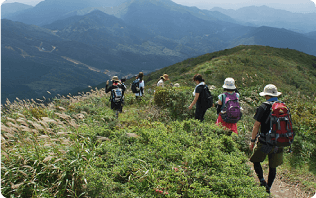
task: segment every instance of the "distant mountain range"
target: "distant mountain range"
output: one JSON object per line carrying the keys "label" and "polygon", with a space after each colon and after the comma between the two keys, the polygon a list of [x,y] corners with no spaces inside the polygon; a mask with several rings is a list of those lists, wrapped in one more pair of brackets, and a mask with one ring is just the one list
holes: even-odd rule
{"label": "distant mountain range", "polygon": [[267,26],[279,28],[284,28],[286,29],[303,33],[307,33],[315,30],[316,26],[316,13],[294,13],[278,9],[274,9],[266,6],[250,6],[235,10],[231,9],[224,9],[217,7],[212,9],[212,11],[217,11],[222,13],[234,19],[240,23],[244,25],[255,26],[259,27],[260,26]]}
{"label": "distant mountain range", "polygon": [[111,0],[107,1],[97,0],[70,0],[66,1],[58,0],[46,0],[33,7],[17,11],[1,21],[2,29],[2,42],[1,46],[2,54],[2,103],[5,99],[46,97],[78,91],[90,85],[100,84],[114,75],[131,77],[140,71],[148,73],[192,57],[241,45],[267,45],[280,48],[289,48],[298,50],[316,56],[316,45],[315,32],[301,34],[289,30],[265,26],[256,27],[241,25],[242,21],[237,20],[232,17],[218,11],[200,10],[196,8],[183,6],[168,0]]}
{"label": "distant mountain range", "polygon": [[18,14],[28,9],[33,8],[33,6],[28,5],[20,3],[14,2],[16,3],[5,3],[1,5],[1,18],[10,18],[10,17]]}

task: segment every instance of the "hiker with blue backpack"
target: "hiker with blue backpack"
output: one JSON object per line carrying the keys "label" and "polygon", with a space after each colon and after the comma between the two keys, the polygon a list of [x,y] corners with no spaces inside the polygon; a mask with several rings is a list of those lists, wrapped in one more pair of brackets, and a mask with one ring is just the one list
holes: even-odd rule
{"label": "hiker with blue backpack", "polygon": [[216,122],[217,125],[221,125],[226,128],[229,129],[235,133],[238,134],[237,127],[237,122],[241,119],[242,115],[241,108],[239,104],[239,97],[240,97],[239,93],[234,92],[236,91],[235,80],[232,78],[226,78],[222,87],[224,88],[225,93],[220,94],[218,97],[217,108],[218,118]]}
{"label": "hiker with blue backpack", "polygon": [[[260,182],[260,186],[266,187],[266,192],[270,193],[271,187],[276,176],[276,168],[283,163],[283,154],[285,146],[290,146],[294,139],[295,135],[292,128],[292,124],[290,112],[288,107],[282,102],[278,100],[278,96],[280,96],[282,92],[278,92],[277,88],[274,84],[269,84],[264,87],[264,91],[258,94],[266,98],[266,102],[262,103],[257,109],[256,113],[254,116],[255,122],[253,127],[251,140],[249,148],[253,153],[250,160],[254,165],[254,169],[257,175]],[[261,164],[265,159],[268,155],[269,167],[268,181],[266,182],[263,176],[263,172]],[[258,138],[257,144],[255,145],[257,138]]]}
{"label": "hiker with blue backpack", "polygon": [[112,79],[112,85],[109,86],[109,80],[107,80],[106,85],[106,93],[111,92],[110,100],[111,102],[111,109],[116,110],[116,116],[118,116],[118,112],[122,112],[123,99],[125,90],[126,90],[126,85],[125,87],[122,83],[121,85],[119,78],[117,76],[113,76]]}
{"label": "hiker with blue backpack", "polygon": [[193,78],[193,80],[196,84],[196,86],[193,93],[194,99],[190,105],[189,108],[190,111],[192,109],[195,104],[196,106],[195,115],[195,119],[197,119],[201,121],[201,123],[204,119],[204,116],[208,108],[212,107],[213,105],[213,98],[210,92],[208,87],[205,83],[204,80],[200,74],[196,74]]}

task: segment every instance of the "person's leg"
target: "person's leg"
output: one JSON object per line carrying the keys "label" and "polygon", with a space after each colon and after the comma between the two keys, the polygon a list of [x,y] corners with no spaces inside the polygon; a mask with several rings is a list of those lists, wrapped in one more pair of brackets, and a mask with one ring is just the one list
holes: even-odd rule
{"label": "person's leg", "polygon": [[268,181],[266,189],[269,194],[270,192],[270,190],[276,176],[276,168],[273,168],[269,167],[269,170]]}
{"label": "person's leg", "polygon": [[204,116],[206,112],[206,110],[204,110],[201,108],[197,106],[196,108],[195,115],[195,119],[197,119],[201,121],[201,123],[204,119]]}
{"label": "person's leg", "polygon": [[267,184],[264,178],[261,163],[262,162],[265,160],[266,156],[266,154],[261,151],[262,145],[262,143],[258,142],[255,147],[252,155],[250,159],[251,163],[252,161],[254,165],[254,169],[257,175],[260,182],[260,186],[262,186],[266,187]]}
{"label": "person's leg", "polygon": [[257,175],[260,182],[260,186],[262,186],[266,187],[267,184],[264,178],[263,174],[263,170],[261,165],[260,162],[256,162],[252,163],[254,164],[254,169]]}

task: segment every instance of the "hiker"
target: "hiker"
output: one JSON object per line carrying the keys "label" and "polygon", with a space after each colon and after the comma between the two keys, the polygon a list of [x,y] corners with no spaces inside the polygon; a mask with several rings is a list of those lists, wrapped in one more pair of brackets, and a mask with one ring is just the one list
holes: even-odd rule
{"label": "hiker", "polygon": [[159,82],[158,80],[157,86],[164,87],[164,82],[169,80],[169,78],[168,74],[163,74],[163,76],[161,76]]}
{"label": "hiker", "polygon": [[144,93],[145,84],[143,78],[144,75],[143,72],[139,72],[139,73],[136,78],[137,81],[138,79],[138,87],[139,91],[136,93],[135,94],[137,100],[141,100]]}
{"label": "hiker", "polygon": [[[258,107],[255,115],[254,116],[255,122],[253,127],[251,140],[249,148],[253,153],[250,160],[254,165],[254,169],[257,175],[260,182],[260,186],[264,186],[269,194],[274,180],[276,176],[276,168],[283,163],[283,147],[271,147],[271,151],[267,150],[269,146],[261,137],[265,134],[269,133],[270,127],[270,118],[269,118],[272,105],[269,102],[279,101],[277,97],[282,94],[278,91],[275,85],[270,84],[265,86],[264,91],[259,94],[260,96],[264,96],[268,102],[265,102]],[[263,171],[260,163],[264,161],[268,154],[269,166],[268,182],[266,182],[263,176]],[[261,131],[257,144],[255,148],[254,147],[259,129],[260,127]]]}
{"label": "hiker", "polygon": [[237,134],[238,134],[237,127],[237,121],[241,119],[241,115],[240,108],[238,101],[240,96],[239,94],[235,92],[236,88],[235,84],[235,80],[232,78],[226,78],[222,87],[224,88],[225,93],[223,93],[218,96],[217,109],[218,118],[216,122],[217,125],[221,124],[221,125]]}
{"label": "hiker", "polygon": [[113,76],[112,79],[112,85],[109,86],[109,80],[107,80],[106,85],[106,93],[110,92],[111,90],[111,95],[110,99],[111,103],[111,109],[116,110],[117,112],[116,116],[118,116],[118,112],[122,112],[122,108],[124,93],[126,89],[126,87],[120,83],[120,81],[118,77],[117,76]]}
{"label": "hiker", "polygon": [[201,123],[204,119],[204,116],[206,112],[207,108],[202,105],[202,97],[199,97],[203,94],[200,94],[204,91],[203,90],[206,85],[204,81],[204,80],[200,74],[196,74],[195,76],[194,74],[193,80],[195,83],[196,84],[197,84],[193,93],[194,99],[190,105],[189,108],[190,111],[192,109],[195,104],[196,106],[195,115],[195,119],[197,119],[201,121]]}

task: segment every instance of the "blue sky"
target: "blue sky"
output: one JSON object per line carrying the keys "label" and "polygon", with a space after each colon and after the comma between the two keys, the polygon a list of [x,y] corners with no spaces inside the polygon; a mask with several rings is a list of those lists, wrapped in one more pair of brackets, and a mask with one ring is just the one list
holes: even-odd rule
{"label": "blue sky", "polygon": [[[251,0],[253,1],[245,0],[190,0],[172,0],[177,3],[188,6],[195,6],[201,9],[211,9],[214,7],[221,7],[227,9],[236,9],[247,6],[254,5],[258,6],[262,5],[266,5],[273,8],[282,9],[294,12],[312,12],[312,11],[316,12],[316,6],[315,8],[316,0]],[[7,3],[18,2],[35,6],[38,3],[43,0],[0,0],[1,3],[5,2]]]}

